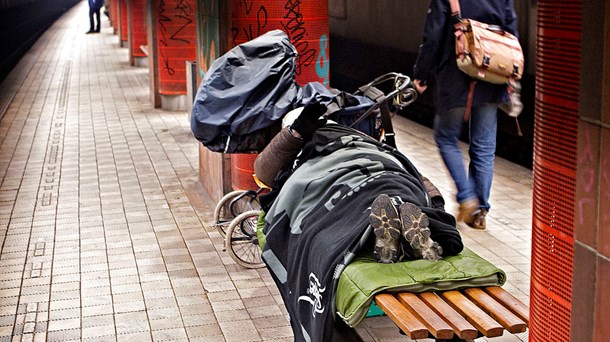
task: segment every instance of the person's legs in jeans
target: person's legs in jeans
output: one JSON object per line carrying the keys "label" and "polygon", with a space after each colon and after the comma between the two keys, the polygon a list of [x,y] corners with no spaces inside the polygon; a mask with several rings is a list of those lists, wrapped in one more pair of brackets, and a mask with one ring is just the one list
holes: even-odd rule
{"label": "person's legs in jeans", "polygon": [[458,142],[462,129],[465,108],[460,108],[455,108],[442,112],[435,117],[434,130],[434,136],[442,158],[454,181],[457,189],[456,200],[461,204],[470,201],[476,200],[477,196],[475,192],[475,184],[467,175],[465,166],[463,160],[463,155],[459,147]]}
{"label": "person's legs in jeans", "polygon": [[494,163],[496,147],[497,125],[497,104],[485,104],[473,108],[470,123],[470,143],[469,152],[470,158],[469,173],[469,177],[474,183],[475,192],[480,204],[480,208],[485,209],[487,212],[490,208],[489,199],[494,169]]}
{"label": "person's legs in jeans", "polygon": [[100,32],[101,25],[100,16],[101,9],[98,8],[95,12],[97,22],[97,26],[96,27],[95,32]]}
{"label": "person's legs in jeans", "polygon": [[88,32],[94,32],[94,10],[93,8],[89,8],[89,14],[90,24],[90,28]]}

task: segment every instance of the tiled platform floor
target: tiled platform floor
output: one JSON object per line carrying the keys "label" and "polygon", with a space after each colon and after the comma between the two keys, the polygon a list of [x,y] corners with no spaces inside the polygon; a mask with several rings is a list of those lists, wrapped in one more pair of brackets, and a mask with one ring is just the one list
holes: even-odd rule
{"label": "tiled platform floor", "polygon": [[[186,113],[153,109],[148,96],[148,69],[128,66],[127,48],[119,48],[118,39],[105,21],[101,35],[84,35],[88,23],[86,3],[81,2],[52,26],[28,53],[0,89],[16,91],[2,96],[10,100],[0,123],[0,341],[292,341],[292,335],[279,294],[266,270],[242,270],[223,252],[221,236],[210,227],[212,206],[197,179],[197,144],[192,137]],[[482,232],[460,226],[466,245],[508,272],[506,288],[527,303],[529,294],[531,198],[531,171],[498,159],[488,229]],[[447,196],[451,210],[456,208],[451,195],[454,191],[432,141],[430,130],[398,117],[396,123],[400,148]],[[356,329],[365,341],[405,341],[386,317],[368,319]],[[505,341],[527,340],[526,334],[495,339]]]}

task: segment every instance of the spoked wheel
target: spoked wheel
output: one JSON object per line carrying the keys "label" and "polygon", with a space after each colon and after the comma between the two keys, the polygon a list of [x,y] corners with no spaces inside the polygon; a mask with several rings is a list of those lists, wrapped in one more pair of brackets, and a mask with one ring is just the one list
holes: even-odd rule
{"label": "spoked wheel", "polygon": [[236,190],[224,195],[217,205],[214,212],[213,225],[224,238],[226,235],[226,229],[234,218],[245,211],[254,210],[260,210],[260,204],[257,197],[257,193],[254,191]]}
{"label": "spoked wheel", "polygon": [[261,268],[265,266],[261,258],[261,250],[258,243],[258,239],[256,233],[258,218],[260,214],[260,210],[251,210],[240,214],[232,220],[228,227],[226,232],[225,243],[226,250],[235,262],[240,265],[247,268]]}

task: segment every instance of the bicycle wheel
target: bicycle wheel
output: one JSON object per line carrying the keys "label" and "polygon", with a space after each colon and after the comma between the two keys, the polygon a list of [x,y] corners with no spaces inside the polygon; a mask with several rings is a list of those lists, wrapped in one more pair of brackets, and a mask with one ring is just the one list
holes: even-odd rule
{"label": "bicycle wheel", "polygon": [[226,230],[228,226],[234,218],[243,212],[250,210],[260,210],[260,204],[257,199],[256,194],[251,191],[241,190],[235,190],[223,196],[216,206],[214,213],[213,224],[212,226],[216,228],[223,238],[226,236]]}
{"label": "bicycle wheel", "polygon": [[260,210],[251,210],[240,214],[231,222],[226,231],[225,244],[226,250],[234,261],[241,266],[248,268],[261,268],[265,266],[261,258],[261,250],[258,244],[258,239],[256,233],[256,229],[258,218],[260,214]]}

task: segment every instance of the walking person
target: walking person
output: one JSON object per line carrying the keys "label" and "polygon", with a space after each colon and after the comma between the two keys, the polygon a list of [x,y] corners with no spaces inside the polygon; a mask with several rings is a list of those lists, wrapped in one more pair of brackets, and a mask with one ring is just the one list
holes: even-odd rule
{"label": "walking person", "polygon": [[[100,11],[103,4],[103,0],[88,0],[89,8],[89,13],[90,27],[88,32],[86,32],[87,34],[98,33],[100,32],[101,25],[100,16]],[[94,17],[95,15],[96,25],[94,25]]]}
{"label": "walking person", "polygon": [[[497,128],[497,113],[498,105],[508,101],[507,86],[478,81],[473,92],[469,92],[472,79],[457,68],[455,48],[454,22],[448,0],[431,0],[425,23],[419,52],[413,71],[415,88],[421,93],[426,90],[429,82],[435,80],[435,106],[434,137],[442,158],[454,181],[457,189],[456,199],[459,204],[457,220],[463,221],[473,228],[486,229],[486,215],[490,208],[489,200],[494,168]],[[512,34],[517,35],[516,24],[516,17],[513,0],[460,0],[462,18],[469,18],[497,26]],[[463,155],[457,144],[465,124],[469,125],[470,141],[469,150],[470,162],[467,172],[463,160]],[[466,105],[469,96],[473,96],[470,117],[465,121]]]}

